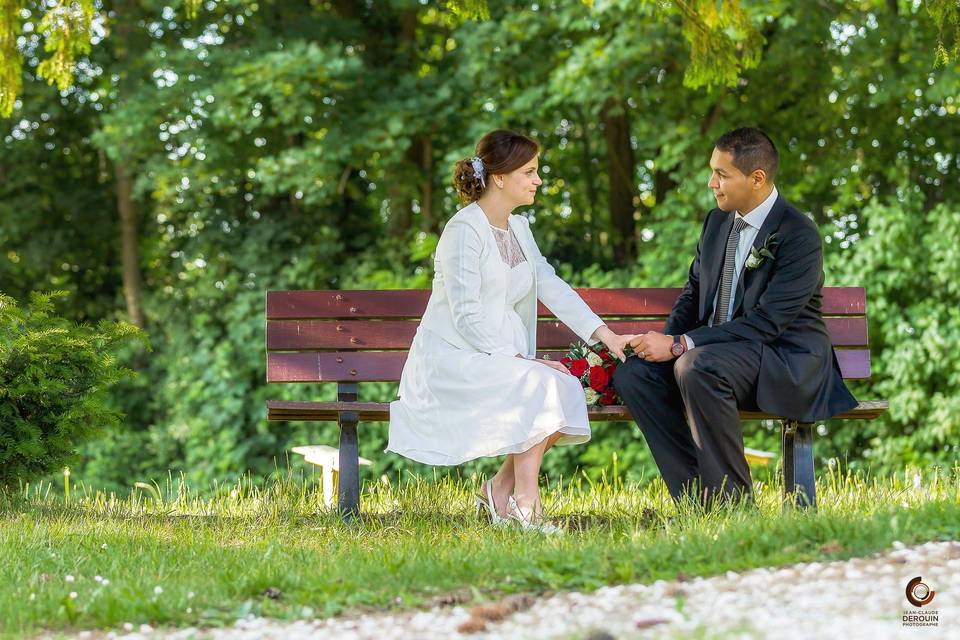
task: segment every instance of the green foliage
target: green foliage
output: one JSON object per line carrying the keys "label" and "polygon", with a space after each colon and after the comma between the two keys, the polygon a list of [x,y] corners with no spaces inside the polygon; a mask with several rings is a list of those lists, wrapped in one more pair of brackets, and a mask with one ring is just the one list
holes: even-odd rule
{"label": "green foliage", "polygon": [[14,485],[19,482],[28,482],[62,467],[74,458],[78,445],[107,429],[117,427],[121,416],[109,407],[109,389],[130,372],[118,364],[113,352],[116,347],[132,338],[143,338],[142,334],[132,325],[103,321],[95,327],[75,324],[54,316],[52,299],[65,294],[57,292],[50,294],[34,294],[28,307],[22,310],[12,298],[0,294],[0,437],[0,485]]}
{"label": "green foliage", "polygon": [[94,5],[93,0],[59,0],[48,8],[39,25],[39,31],[46,39],[45,50],[52,55],[38,65],[37,72],[51,84],[56,84],[60,91],[66,91],[73,82],[74,66],[78,57],[90,52]]}
{"label": "green foliage", "polygon": [[936,23],[939,29],[935,58],[938,65],[946,65],[960,57],[960,0],[926,0],[924,3],[928,11]]}
{"label": "green foliage", "polygon": [[451,0],[450,7],[453,12],[466,18],[484,20],[490,18],[490,14],[487,0]]}
{"label": "green foliage", "polygon": [[927,206],[921,196],[911,194],[896,202],[872,202],[864,212],[870,221],[870,235],[862,240],[850,262],[834,265],[832,272],[839,283],[866,286],[874,370],[883,373],[873,386],[874,394],[890,400],[890,412],[884,419],[849,430],[839,428],[834,438],[851,450],[863,450],[863,463],[889,472],[905,464],[923,465],[944,464],[960,458],[960,397],[956,391],[960,386],[960,254],[955,238],[960,237],[960,212],[945,205]]}
{"label": "green foliage", "polygon": [[[692,88],[735,85],[744,71],[755,68],[759,61],[764,38],[738,0],[676,0],[670,3],[647,2],[665,17],[676,11],[682,17],[684,37],[690,46],[690,61],[685,76],[685,84]],[[77,57],[90,52],[94,4],[91,0],[60,0],[47,7],[38,28],[45,38],[45,50],[53,55],[38,65],[38,73],[63,91],[73,82]],[[8,118],[21,89],[22,57],[15,38],[22,26],[20,11],[27,3],[17,0],[4,0],[0,7],[0,114]],[[946,65],[960,52],[960,4],[953,0],[930,0],[924,4],[939,29],[935,50],[936,65]],[[490,12],[487,0],[452,0],[445,4],[453,15],[466,19],[489,20]],[[197,19],[201,0],[184,0],[184,17],[189,20]],[[584,6],[593,7],[593,0],[580,0]]]}
{"label": "green foliage", "polygon": [[21,23],[19,13],[21,3],[17,0],[0,0],[0,115],[7,117],[12,113],[17,97],[21,93],[22,83],[22,61],[17,44],[17,38],[21,29]]}
{"label": "green foliage", "polygon": [[[291,445],[337,442],[334,424],[266,423],[265,399],[332,399],[333,385],[265,385],[263,302],[266,289],[429,287],[437,236],[459,204],[450,186],[451,167],[490,128],[506,126],[531,134],[540,142],[544,185],[535,205],[525,210],[541,248],[565,279],[578,286],[681,286],[711,199],[707,164],[714,137],[732,127],[756,123],[771,133],[783,156],[777,185],[786,197],[813,217],[825,239],[826,283],[866,285],[874,377],[854,385],[860,399],[890,398],[893,409],[879,421],[819,424],[818,463],[894,470],[908,460],[940,465],[955,458],[957,381],[946,368],[959,348],[953,284],[960,276],[949,242],[960,200],[960,166],[953,141],[960,138],[960,68],[955,61],[930,69],[939,28],[925,7],[903,2],[656,2],[559,0],[490,2],[490,19],[474,20],[450,10],[457,2],[315,3],[308,6],[224,0],[183,21],[182,3],[134,3],[115,13],[108,36],[83,57],[73,86],[63,93],[34,79],[43,54],[41,37],[24,59],[22,97],[3,137],[0,170],[0,290],[21,300],[33,289],[69,290],[62,314],[79,323],[122,317],[123,299],[114,161],[123,160],[134,177],[147,329],[156,350],[149,359],[121,349],[117,359],[142,375],[119,381],[109,393],[109,405],[127,415],[118,428],[84,446],[75,477],[115,490],[180,471],[198,488],[251,473],[261,479],[285,463]],[[550,478],[597,477],[615,455],[625,478],[648,481],[658,474],[635,424],[597,424],[589,446],[552,449],[543,466]],[[614,259],[608,126],[609,104],[630,123],[622,133],[631,148],[636,261]],[[386,424],[362,425],[361,454],[375,462],[364,475],[490,472],[496,459],[438,471],[384,453]],[[697,69],[691,36],[726,49],[708,54],[716,81],[694,90],[689,79]],[[771,422],[747,425],[746,445],[776,451],[779,433]],[[0,20],[0,49],[16,41],[2,38],[29,22],[35,35],[44,12]],[[395,384],[361,384],[364,400],[393,399]],[[714,34],[689,31],[695,16]],[[907,239],[907,222],[920,228]]]}
{"label": "green foliage", "polygon": [[674,4],[684,19],[683,33],[691,48],[691,63],[685,74],[684,85],[693,88],[720,86],[734,86],[741,76],[742,71],[754,68],[759,64],[763,37],[752,23],[748,14],[741,8],[739,0],[675,0]]}

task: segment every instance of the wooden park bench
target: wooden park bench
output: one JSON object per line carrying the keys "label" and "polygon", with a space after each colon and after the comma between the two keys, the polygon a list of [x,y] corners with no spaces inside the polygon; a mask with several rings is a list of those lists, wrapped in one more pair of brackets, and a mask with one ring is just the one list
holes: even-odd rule
{"label": "wooden park bench", "polygon": [[[408,350],[431,291],[425,290],[269,291],[266,297],[267,382],[274,383],[338,383],[336,402],[267,401],[269,421],[337,421],[340,426],[338,507],[343,514],[357,514],[359,500],[358,425],[361,421],[388,421],[390,397],[381,402],[358,402],[358,383],[376,381],[398,381]],[[864,379],[870,376],[865,290],[861,288],[824,288],[823,312],[845,379]],[[619,334],[632,334],[661,329],[680,290],[660,288],[638,289],[578,289],[585,302]],[[812,423],[800,423],[764,413],[741,412],[743,419],[777,419],[781,421],[782,471],[785,493],[794,495],[798,504],[816,506]],[[577,338],[541,304],[539,308],[538,345],[540,352],[558,360]],[[887,410],[887,401],[864,402],[836,419],[874,419]],[[590,409],[591,421],[633,421],[624,405]]]}

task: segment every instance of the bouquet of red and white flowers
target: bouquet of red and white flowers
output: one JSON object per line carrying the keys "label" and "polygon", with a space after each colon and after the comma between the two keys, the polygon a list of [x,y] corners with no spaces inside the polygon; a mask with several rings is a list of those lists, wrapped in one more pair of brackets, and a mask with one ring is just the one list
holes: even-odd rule
{"label": "bouquet of red and white flowers", "polygon": [[619,361],[609,350],[606,346],[599,342],[592,347],[581,343],[572,344],[567,354],[559,361],[575,376],[579,379],[584,389],[587,406],[605,406],[621,403],[612,382],[614,372]]}

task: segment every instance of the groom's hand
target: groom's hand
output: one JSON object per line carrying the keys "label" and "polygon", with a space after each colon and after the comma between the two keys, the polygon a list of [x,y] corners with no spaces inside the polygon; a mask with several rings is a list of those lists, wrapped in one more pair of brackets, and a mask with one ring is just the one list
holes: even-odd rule
{"label": "groom's hand", "polygon": [[636,354],[643,359],[652,362],[666,362],[674,359],[671,349],[673,342],[672,337],[656,332],[652,331],[634,338],[630,343]]}

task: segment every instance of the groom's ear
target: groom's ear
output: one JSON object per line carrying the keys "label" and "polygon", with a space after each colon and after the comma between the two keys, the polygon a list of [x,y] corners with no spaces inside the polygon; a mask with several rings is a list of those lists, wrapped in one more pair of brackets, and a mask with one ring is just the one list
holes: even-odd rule
{"label": "groom's ear", "polygon": [[763,169],[757,167],[750,175],[751,188],[755,190],[761,189],[768,183],[767,174]]}

